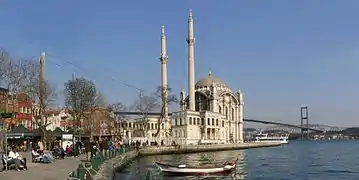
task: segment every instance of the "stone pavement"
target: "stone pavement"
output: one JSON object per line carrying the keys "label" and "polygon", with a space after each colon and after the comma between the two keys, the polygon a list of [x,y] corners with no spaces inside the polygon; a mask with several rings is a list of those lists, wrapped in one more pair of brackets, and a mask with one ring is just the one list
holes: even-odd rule
{"label": "stone pavement", "polygon": [[26,153],[28,154],[22,154],[22,156],[27,158],[28,162],[28,170],[20,171],[16,171],[12,170],[4,172],[0,172],[0,180],[22,180],[26,179],[37,180],[66,180],[70,172],[74,171],[78,166],[81,161],[79,161],[85,159],[85,157],[81,156],[77,158],[73,157],[66,158],[62,160],[54,160],[54,162],[49,164],[33,163],[31,161],[31,157],[30,153]]}

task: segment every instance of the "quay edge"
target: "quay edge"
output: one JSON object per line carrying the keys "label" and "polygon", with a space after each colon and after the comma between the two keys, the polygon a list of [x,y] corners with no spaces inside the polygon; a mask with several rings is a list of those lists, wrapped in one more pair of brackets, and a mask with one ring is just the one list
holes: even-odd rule
{"label": "quay edge", "polygon": [[119,155],[111,159],[106,160],[99,168],[97,172],[93,177],[92,179],[95,180],[105,180],[114,179],[115,175],[117,171],[121,170],[127,166],[134,160],[138,157],[138,152],[134,151],[130,151],[123,154]]}
{"label": "quay edge", "polygon": [[282,143],[244,143],[242,144],[227,144],[217,145],[199,145],[176,147],[172,146],[162,147],[148,147],[140,149],[136,152],[137,151],[130,151],[116,157],[108,160],[103,163],[96,174],[93,178],[95,180],[106,180],[111,179],[110,177],[114,178],[116,172],[121,170],[127,166],[134,160],[138,157],[150,156],[154,155],[177,154],[195,153],[204,152],[226,151],[233,150],[237,150],[257,148],[272,147],[280,146]]}
{"label": "quay edge", "polygon": [[150,147],[141,149],[138,151],[138,155],[141,156],[164,155],[167,154],[181,154],[192,153],[207,152],[222,151],[235,150],[248,149],[257,148],[272,147],[279,146],[282,144],[280,143],[245,143],[241,144],[229,144],[207,145],[198,145],[182,146],[176,147],[172,146],[168,147]]}

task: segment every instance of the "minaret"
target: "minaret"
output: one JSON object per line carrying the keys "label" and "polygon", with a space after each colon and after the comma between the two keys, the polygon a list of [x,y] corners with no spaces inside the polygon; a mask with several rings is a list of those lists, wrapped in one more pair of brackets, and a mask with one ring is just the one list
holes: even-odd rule
{"label": "minaret", "polygon": [[162,94],[161,92],[162,98],[162,105],[164,109],[164,119],[166,120],[168,116],[168,104],[167,99],[168,93],[167,88],[168,90],[167,77],[167,62],[168,58],[167,53],[166,38],[163,24],[162,26],[161,43],[161,55],[160,59],[161,65],[161,78]]}
{"label": "minaret", "polygon": [[192,15],[192,11],[190,8],[189,12],[188,25],[188,35],[187,39],[188,47],[188,83],[189,103],[189,110],[194,111],[195,111],[195,91],[194,87],[195,85],[195,79],[194,60],[194,45],[195,41],[194,34],[194,24]]}

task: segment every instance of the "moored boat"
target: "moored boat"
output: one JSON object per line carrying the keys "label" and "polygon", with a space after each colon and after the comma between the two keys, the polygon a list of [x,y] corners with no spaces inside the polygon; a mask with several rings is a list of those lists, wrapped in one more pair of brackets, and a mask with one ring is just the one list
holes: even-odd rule
{"label": "moored boat", "polygon": [[156,162],[156,164],[162,172],[168,175],[178,175],[182,176],[191,175],[200,175],[219,174],[224,174],[232,172],[236,167],[238,162],[238,157],[237,160],[233,163],[225,162],[222,166],[214,167],[192,167],[185,165],[173,165],[165,164],[158,162]]}
{"label": "moored boat", "polygon": [[268,142],[272,143],[273,142],[275,143],[288,144],[288,135],[273,136],[269,136],[267,133],[263,133],[259,132],[261,133],[256,134],[254,138],[255,138],[255,141],[253,142]]}

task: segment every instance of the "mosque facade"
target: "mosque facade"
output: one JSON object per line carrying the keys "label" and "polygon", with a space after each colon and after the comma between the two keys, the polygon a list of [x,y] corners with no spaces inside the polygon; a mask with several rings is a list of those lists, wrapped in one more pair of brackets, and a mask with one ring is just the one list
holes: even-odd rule
{"label": "mosque facade", "polygon": [[188,95],[183,90],[180,95],[181,110],[177,112],[172,113],[171,121],[172,132],[173,138],[180,144],[186,144],[227,143],[239,143],[243,142],[243,96],[240,90],[233,92],[222,79],[216,77],[210,72],[207,77],[201,79],[195,83],[195,72],[194,63],[195,59],[194,52],[195,43],[194,30],[194,22],[192,12],[190,9],[188,20],[188,34],[187,38],[188,52]]}
{"label": "mosque facade", "polygon": [[[164,107],[164,121],[161,130],[165,133],[160,133],[159,139],[170,138],[178,144],[185,145],[208,144],[235,143],[243,143],[243,95],[240,90],[233,92],[231,88],[221,79],[209,72],[207,76],[195,82],[195,69],[194,64],[195,60],[194,51],[195,46],[194,25],[194,18],[190,9],[188,20],[188,34],[187,38],[188,54],[188,92],[182,91],[180,94],[180,111],[174,112],[169,117],[167,103],[162,104]],[[167,63],[168,59],[167,52],[167,45],[164,27],[162,25],[161,46],[161,54],[160,58],[161,66],[161,85],[164,90],[162,93],[163,102],[167,99],[167,91],[165,90],[167,86]],[[144,137],[150,139],[154,139],[151,137]],[[171,137],[167,137],[169,133]],[[136,122],[141,123],[141,121]]]}

